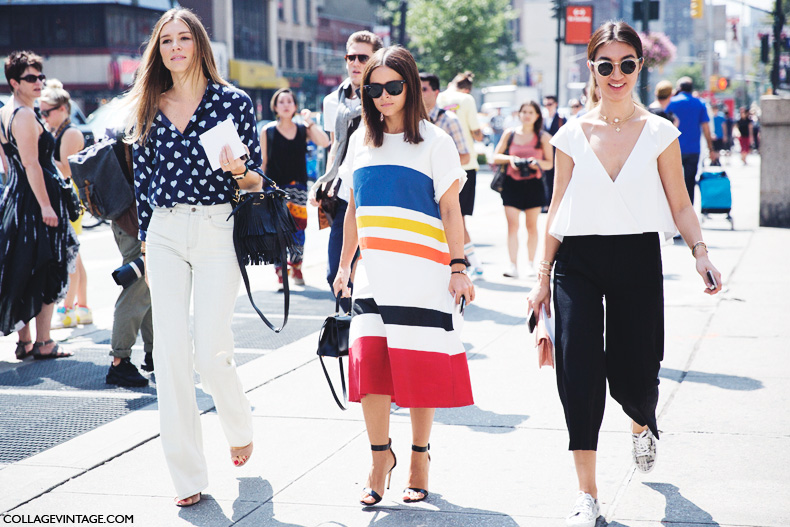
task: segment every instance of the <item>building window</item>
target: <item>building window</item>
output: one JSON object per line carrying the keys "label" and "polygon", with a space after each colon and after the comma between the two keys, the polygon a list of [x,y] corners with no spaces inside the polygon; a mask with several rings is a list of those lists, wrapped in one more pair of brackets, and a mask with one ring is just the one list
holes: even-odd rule
{"label": "building window", "polygon": [[292,6],[292,21],[295,25],[300,23],[299,10],[299,4],[298,0],[291,0]]}
{"label": "building window", "polygon": [[283,49],[283,41],[282,39],[278,39],[278,43],[277,60],[278,65],[280,68],[284,64]]}
{"label": "building window", "polygon": [[240,59],[266,61],[269,56],[267,32],[261,28],[267,28],[267,13],[266,4],[256,0],[234,0],[233,5],[234,55]]}
{"label": "building window", "polygon": [[306,24],[310,26],[314,25],[313,24],[312,9],[312,0],[305,0],[305,16]]}
{"label": "building window", "polygon": [[292,70],[294,67],[294,52],[293,41],[289,40],[285,40],[285,69]]}
{"label": "building window", "polygon": [[303,70],[307,69],[305,61],[305,43],[301,41],[297,43],[297,70]]}
{"label": "building window", "polygon": [[278,12],[278,20],[282,22],[285,22],[285,14],[284,1],[286,0],[277,0]]}

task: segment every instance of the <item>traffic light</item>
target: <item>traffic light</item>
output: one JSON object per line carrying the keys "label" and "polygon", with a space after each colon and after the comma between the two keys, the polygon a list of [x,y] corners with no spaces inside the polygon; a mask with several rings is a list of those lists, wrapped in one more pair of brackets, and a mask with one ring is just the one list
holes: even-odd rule
{"label": "traffic light", "polygon": [[690,16],[694,19],[698,19],[702,18],[703,14],[703,10],[704,0],[690,0]]}
{"label": "traffic light", "polygon": [[728,88],[729,84],[729,79],[725,77],[719,77],[717,81],[716,86],[719,91],[724,91]]}
{"label": "traffic light", "polygon": [[769,34],[762,34],[760,37],[760,62],[767,65],[770,61],[769,54],[770,45],[769,47]]}

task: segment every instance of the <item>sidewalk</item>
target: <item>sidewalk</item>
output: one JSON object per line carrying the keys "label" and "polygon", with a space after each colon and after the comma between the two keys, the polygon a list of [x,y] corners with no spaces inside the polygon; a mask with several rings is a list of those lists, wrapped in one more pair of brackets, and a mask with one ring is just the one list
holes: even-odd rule
{"label": "sidewalk", "polygon": [[[133,515],[134,526],[376,526],[380,527],[437,526],[562,526],[575,498],[576,481],[553,370],[539,367],[524,320],[531,279],[510,280],[500,276],[506,268],[505,223],[498,196],[488,189],[491,174],[483,174],[478,184],[478,210],[468,226],[486,266],[485,280],[477,280],[478,300],[468,307],[463,335],[469,358],[476,405],[465,408],[437,411],[432,440],[431,492],[427,502],[405,505],[399,499],[408,475],[410,432],[408,411],[393,407],[391,433],[398,464],[381,506],[362,509],[357,501],[369,470],[369,448],[359,404],[342,413],[333,402],[314,352],[320,320],[315,320],[315,332],[245,363],[238,368],[254,409],[255,453],[244,468],[233,467],[210,397],[198,391],[211,484],[198,505],[182,510],[173,505],[174,494],[159,442],[156,404],[148,405],[41,453],[0,469],[0,511],[26,517],[32,526],[35,515]],[[790,462],[790,265],[790,230],[757,228],[759,160],[750,158],[751,167],[725,166],[733,183],[735,232],[719,217],[706,222],[704,232],[713,260],[724,276],[726,290],[716,297],[706,296],[686,245],[664,246],[666,350],[661,375],[657,469],[646,475],[633,471],[630,453],[629,420],[609,398],[599,446],[598,481],[603,516],[598,527],[719,526],[787,527],[790,523],[790,484],[786,475]],[[322,288],[322,265],[315,263],[307,281]]]}

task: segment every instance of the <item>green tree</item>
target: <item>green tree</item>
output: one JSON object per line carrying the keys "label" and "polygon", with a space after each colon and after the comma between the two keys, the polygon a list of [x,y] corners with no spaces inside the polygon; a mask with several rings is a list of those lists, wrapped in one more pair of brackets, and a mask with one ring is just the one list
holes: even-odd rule
{"label": "green tree", "polygon": [[682,65],[675,68],[673,73],[675,77],[674,82],[681,77],[686,76],[690,77],[693,81],[694,89],[702,91],[708,90],[709,84],[705,77],[702,64],[696,63],[698,64]]}
{"label": "green tree", "polygon": [[518,60],[509,23],[517,17],[508,0],[409,0],[407,19],[408,46],[417,59],[421,71],[429,71],[437,75],[444,82],[451,80],[457,73],[469,70],[475,73],[476,81],[483,82],[501,79],[510,75]]}

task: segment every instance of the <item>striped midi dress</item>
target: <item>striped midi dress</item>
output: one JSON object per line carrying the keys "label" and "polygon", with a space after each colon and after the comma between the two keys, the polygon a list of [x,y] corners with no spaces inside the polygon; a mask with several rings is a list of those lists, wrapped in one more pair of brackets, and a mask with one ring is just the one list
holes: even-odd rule
{"label": "striped midi dress", "polygon": [[441,197],[457,179],[463,185],[466,178],[454,143],[447,134],[427,121],[421,123],[422,142],[416,145],[404,142],[403,134],[386,134],[382,146],[377,148],[363,144],[365,130],[361,127],[351,138],[347,157],[341,169],[344,179],[353,181],[358,236],[361,255],[355,276],[350,334],[349,399],[358,402],[366,394],[390,395],[400,407],[458,407],[474,404],[465,349],[459,337],[463,318],[456,312],[454,300],[448,289],[450,277],[450,256],[438,203]]}

